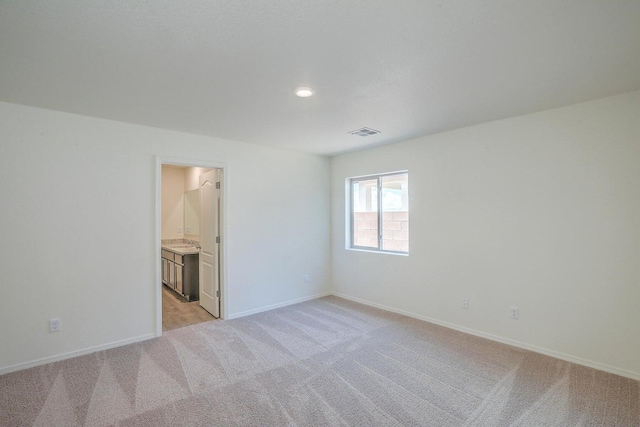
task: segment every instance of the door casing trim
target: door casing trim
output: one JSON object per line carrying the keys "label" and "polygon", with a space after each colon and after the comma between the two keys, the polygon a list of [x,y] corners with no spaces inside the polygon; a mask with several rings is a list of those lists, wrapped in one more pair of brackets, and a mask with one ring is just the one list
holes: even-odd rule
{"label": "door casing trim", "polygon": [[154,286],[156,299],[155,310],[155,337],[162,337],[162,267],[160,255],[161,251],[162,229],[161,206],[162,188],[162,165],[174,165],[192,167],[198,167],[218,169],[222,171],[220,204],[222,205],[220,211],[220,224],[221,246],[219,250],[220,256],[220,290],[221,294],[220,307],[220,319],[228,319],[227,308],[229,303],[227,281],[227,246],[225,242],[227,234],[227,204],[226,189],[228,188],[229,174],[227,163],[213,160],[194,159],[157,155],[155,159],[156,166],[155,171],[155,250],[154,254],[155,264],[155,271]]}

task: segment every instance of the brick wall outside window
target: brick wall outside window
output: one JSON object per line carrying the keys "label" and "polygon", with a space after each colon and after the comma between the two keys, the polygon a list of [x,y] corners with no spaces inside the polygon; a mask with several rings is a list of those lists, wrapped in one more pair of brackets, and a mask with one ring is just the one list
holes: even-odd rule
{"label": "brick wall outside window", "polygon": [[[383,232],[382,249],[392,251],[408,252],[409,228],[408,211],[402,211],[400,212],[384,212],[382,216],[382,228]],[[378,224],[376,212],[354,212],[354,245],[364,247],[378,247]]]}

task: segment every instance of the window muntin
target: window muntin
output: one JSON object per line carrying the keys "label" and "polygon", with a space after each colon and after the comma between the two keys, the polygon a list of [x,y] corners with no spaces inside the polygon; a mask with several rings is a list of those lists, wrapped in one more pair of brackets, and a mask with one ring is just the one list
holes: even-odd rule
{"label": "window muntin", "polygon": [[393,173],[375,175],[350,179],[351,203],[351,248],[373,250],[385,252],[408,253],[409,245],[408,190],[408,172],[395,172]]}

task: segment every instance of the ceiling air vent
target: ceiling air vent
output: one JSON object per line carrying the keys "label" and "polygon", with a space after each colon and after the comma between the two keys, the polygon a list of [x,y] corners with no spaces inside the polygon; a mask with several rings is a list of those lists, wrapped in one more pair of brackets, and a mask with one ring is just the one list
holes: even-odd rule
{"label": "ceiling air vent", "polygon": [[380,131],[373,129],[365,127],[362,128],[348,132],[350,134],[365,137],[378,134],[381,133]]}

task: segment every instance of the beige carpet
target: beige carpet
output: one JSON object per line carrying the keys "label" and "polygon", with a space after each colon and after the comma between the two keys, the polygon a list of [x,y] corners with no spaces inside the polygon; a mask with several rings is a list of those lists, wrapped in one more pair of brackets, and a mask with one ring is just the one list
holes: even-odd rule
{"label": "beige carpet", "polygon": [[74,426],[78,425],[159,426],[482,426],[640,426],[639,382],[450,330],[333,297],[329,297],[230,321],[214,321],[169,331],[162,338],[0,376],[0,426]]}

